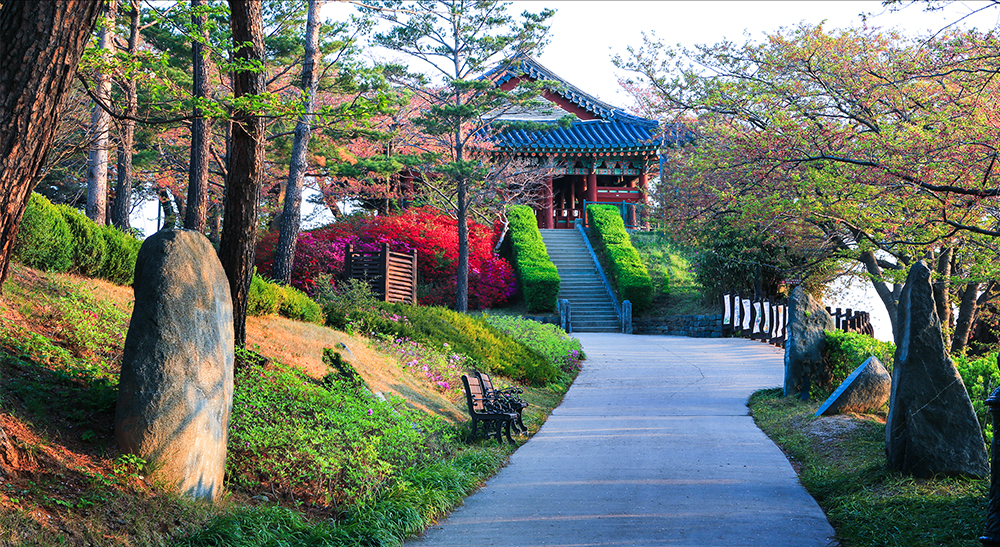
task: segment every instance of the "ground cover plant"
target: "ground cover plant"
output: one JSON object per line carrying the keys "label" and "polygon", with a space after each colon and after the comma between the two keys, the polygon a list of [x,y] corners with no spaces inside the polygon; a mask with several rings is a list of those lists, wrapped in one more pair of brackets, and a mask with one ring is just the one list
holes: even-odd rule
{"label": "ground cover plant", "polygon": [[557,364],[562,372],[569,373],[580,370],[585,356],[580,342],[555,325],[542,323],[517,316],[484,314],[483,318],[486,322],[522,343],[538,353],[551,362]]}
{"label": "ground cover plant", "polygon": [[884,446],[885,434],[885,415],[814,417],[820,402],[805,403],[796,398],[783,398],[779,388],[755,392],[748,404],[756,423],[786,454],[798,472],[801,482],[823,508],[844,547],[969,547],[981,545],[977,539],[984,528],[986,501],[990,481],[956,478],[914,479],[886,469]]}
{"label": "ground cover plant", "polygon": [[650,276],[652,289],[651,305],[643,315],[656,317],[675,315],[698,315],[719,313],[718,303],[705,301],[702,288],[695,276],[693,262],[694,252],[682,248],[674,243],[662,232],[635,232],[629,235],[633,245],[639,254]]}

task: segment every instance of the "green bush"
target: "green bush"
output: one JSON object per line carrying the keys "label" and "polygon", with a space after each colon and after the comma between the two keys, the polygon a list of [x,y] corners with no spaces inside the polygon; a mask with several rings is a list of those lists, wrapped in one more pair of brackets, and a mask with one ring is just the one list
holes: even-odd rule
{"label": "green bush", "polygon": [[559,371],[557,366],[513,338],[487,323],[483,318],[466,315],[441,307],[412,306],[403,304],[383,304],[385,310],[391,312],[389,318],[379,320],[374,329],[377,333],[406,338],[438,347],[448,347],[450,351],[462,354],[472,361],[472,365],[485,371],[505,376],[515,380],[523,380],[535,385],[543,385],[556,380]]}
{"label": "green bush", "polygon": [[994,353],[976,357],[969,357],[965,355],[952,356],[956,368],[961,376],[979,421],[987,446],[992,443],[993,433],[993,427],[985,401],[989,397],[993,390],[1000,386],[1000,372],[997,365],[997,354]]}
{"label": "green bush", "polygon": [[27,204],[13,250],[13,259],[27,266],[41,270],[59,272],[69,271],[73,267],[74,239],[69,226],[58,208],[46,198],[36,193],[32,193]]}
{"label": "green bush", "polygon": [[571,336],[559,327],[552,324],[545,324],[518,316],[500,315],[484,315],[483,319],[488,323],[541,355],[564,372],[571,372],[581,370],[581,361],[585,358],[580,340]]}
{"label": "green bush", "polygon": [[302,291],[289,286],[279,286],[280,298],[280,305],[278,311],[280,315],[292,319],[317,324],[324,324],[324,318],[322,310],[319,304]]}
{"label": "green bush", "polygon": [[507,213],[514,251],[515,267],[528,312],[544,312],[556,310],[556,302],[560,288],[560,278],[556,267],[550,259],[538,228],[534,213],[529,206],[519,205],[510,208]]}
{"label": "green bush", "polygon": [[130,234],[110,225],[99,227],[106,243],[106,254],[98,275],[102,278],[121,285],[132,284],[134,275],[136,259],[142,242]]}
{"label": "green bush", "polygon": [[825,344],[823,353],[824,369],[823,373],[819,375],[818,384],[814,383],[813,388],[817,393],[830,392],[846,379],[849,375],[869,357],[875,355],[891,374],[895,349],[894,343],[884,342],[864,334],[839,331],[828,332],[825,337]]}
{"label": "green bush", "polygon": [[591,224],[599,236],[612,270],[611,274],[616,283],[619,294],[623,300],[630,300],[636,313],[649,307],[652,301],[653,290],[651,278],[639,254],[632,245],[617,207],[610,205],[588,205],[587,211],[590,216]]}
{"label": "green bush", "polygon": [[98,225],[74,208],[67,205],[58,205],[57,207],[70,229],[74,241],[73,270],[84,276],[93,277],[98,275],[105,259],[107,245],[103,234]]}
{"label": "green bush", "polygon": [[281,292],[278,285],[266,280],[255,271],[253,275],[251,285],[248,292],[247,309],[247,315],[254,316],[264,316],[277,314],[281,303]]}

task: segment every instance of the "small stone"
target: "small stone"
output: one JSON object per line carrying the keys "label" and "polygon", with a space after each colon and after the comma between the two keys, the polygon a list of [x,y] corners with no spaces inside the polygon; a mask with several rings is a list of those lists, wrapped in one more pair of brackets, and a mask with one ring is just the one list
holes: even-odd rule
{"label": "small stone", "polygon": [[815,416],[849,413],[866,413],[880,408],[888,401],[891,389],[891,378],[887,370],[876,357],[871,356],[863,364],[856,368],[828,399],[824,403],[816,413]]}

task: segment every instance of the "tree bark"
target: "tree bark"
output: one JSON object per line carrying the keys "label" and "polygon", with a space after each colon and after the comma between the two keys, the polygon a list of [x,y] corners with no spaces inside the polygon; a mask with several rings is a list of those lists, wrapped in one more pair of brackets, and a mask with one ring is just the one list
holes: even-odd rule
{"label": "tree bark", "polygon": [[955,353],[960,352],[966,347],[974,322],[976,313],[978,292],[981,284],[977,282],[969,282],[962,293],[960,306],[950,349],[950,353]]}
{"label": "tree bark", "polygon": [[[189,172],[189,181],[186,212],[184,224],[185,228],[204,233],[206,228],[208,199],[209,158],[211,141],[210,125],[209,121],[201,117],[202,111],[198,106],[198,101],[207,98],[206,90],[209,80],[209,69],[206,57],[205,45],[208,41],[207,25],[208,19],[207,13],[195,11],[192,15],[192,24],[198,31],[199,39],[194,41],[192,46],[193,68],[193,78],[192,91],[195,102],[191,127],[191,146]],[[192,11],[207,5],[206,0],[191,0]]]}
{"label": "tree bark", "polygon": [[8,277],[10,256],[30,192],[34,188],[51,145],[54,131],[58,123],[60,105],[70,89],[81,56],[101,8],[101,4],[87,0],[62,0],[42,2],[7,2],[0,9],[0,82],[0,286]]}
{"label": "tree bark", "polygon": [[951,247],[943,250],[938,258],[937,267],[938,278],[933,285],[933,293],[939,319],[943,328],[948,328],[951,323],[951,306],[949,300],[949,279],[951,275],[951,268],[953,251]]}
{"label": "tree bark", "polygon": [[[129,216],[131,200],[131,192],[133,184],[133,162],[132,157],[134,150],[135,118],[137,111],[137,100],[136,81],[134,75],[128,74],[118,82],[124,93],[126,106],[125,111],[126,119],[121,121],[121,141],[118,148],[118,168],[116,185],[111,210],[111,223],[124,231],[129,228]],[[141,0],[131,0],[130,23],[130,29],[127,54],[133,60],[138,52],[138,42],[141,11]]]}
{"label": "tree bark", "polygon": [[[99,225],[104,225],[107,219],[108,171],[110,116],[100,104],[95,104],[92,111],[88,160],[88,185],[86,213],[89,218]],[[103,0],[105,22],[99,32],[99,48],[113,54],[114,29],[113,22],[116,16],[117,1],[113,0]],[[103,71],[99,74],[95,89],[95,95],[105,105],[110,105],[111,75]]]}
{"label": "tree bark", "polygon": [[279,238],[276,247],[272,275],[274,279],[286,285],[290,284],[297,238],[301,223],[301,205],[304,177],[308,167],[307,160],[308,145],[311,135],[314,101],[318,85],[318,76],[315,67],[318,56],[320,19],[318,11],[323,2],[319,0],[310,0],[307,19],[305,51],[302,76],[302,86],[304,93],[304,112],[297,122],[281,218]]}
{"label": "tree bark", "polygon": [[[219,256],[228,278],[233,301],[234,329],[235,341],[238,346],[245,346],[245,329],[247,301],[253,270],[258,218],[258,205],[264,176],[264,123],[261,117],[248,108],[242,108],[234,111],[223,219],[223,226],[219,250]],[[253,72],[246,70],[233,74],[234,100],[266,92],[266,76],[263,70],[264,52],[262,9],[260,0],[229,0],[231,12],[231,26],[233,45],[239,47],[235,55],[237,62],[243,65],[256,64],[259,70]]]}
{"label": "tree bark", "polygon": [[875,254],[871,251],[865,251],[859,258],[869,274],[871,274],[871,282],[877,293],[884,305],[888,313],[894,338],[895,339],[897,335],[897,305],[899,294],[899,287],[897,286],[890,290],[884,282],[878,280],[882,275],[882,271],[878,264]]}

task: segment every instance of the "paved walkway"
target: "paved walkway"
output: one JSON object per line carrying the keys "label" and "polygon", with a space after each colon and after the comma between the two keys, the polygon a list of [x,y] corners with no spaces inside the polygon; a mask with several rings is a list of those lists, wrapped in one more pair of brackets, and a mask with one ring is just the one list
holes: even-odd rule
{"label": "paved walkway", "polygon": [[742,339],[695,339],[679,337],[587,333],[578,335],[589,358],[574,385],[540,431],[511,457],[510,464],[446,519],[407,546],[643,546],[712,546],[821,547],[834,545],[833,532],[818,504],[804,491],[786,458],[747,416],[746,399],[757,388],[780,386],[783,378],[782,350]]}

